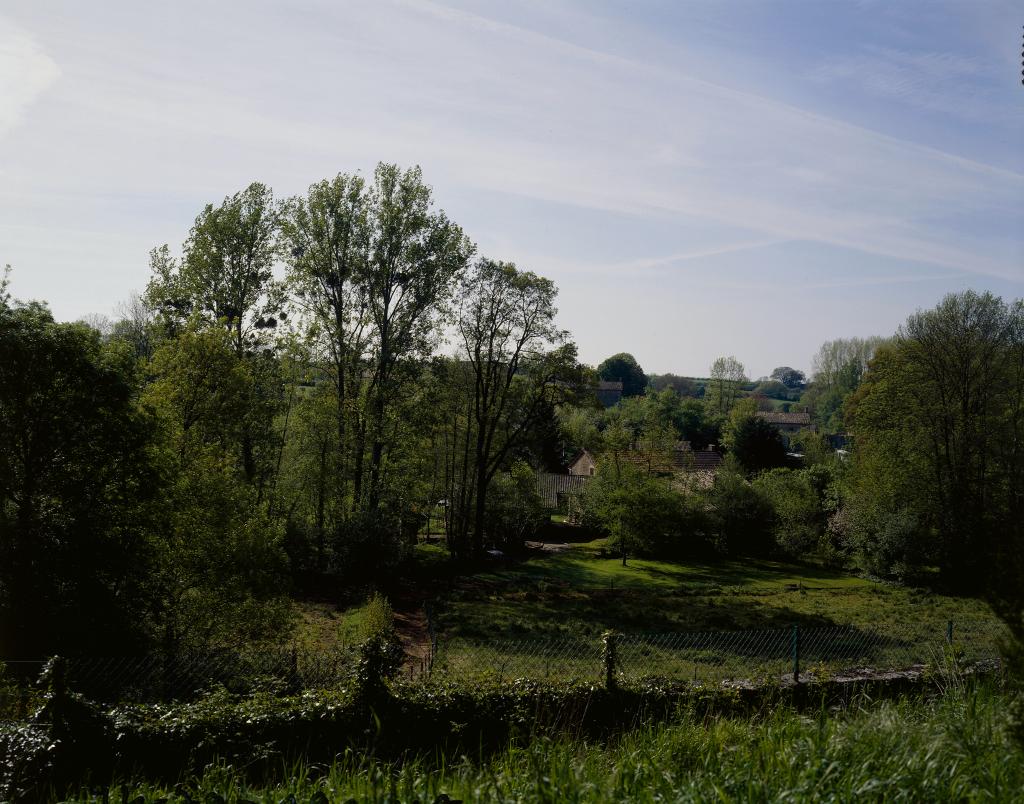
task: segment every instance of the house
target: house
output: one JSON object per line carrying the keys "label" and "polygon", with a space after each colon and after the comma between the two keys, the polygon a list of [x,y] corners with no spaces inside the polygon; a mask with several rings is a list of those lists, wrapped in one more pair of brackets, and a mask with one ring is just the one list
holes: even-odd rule
{"label": "house", "polygon": [[599,401],[604,408],[610,408],[617,404],[621,399],[623,394],[623,385],[622,381],[612,381],[600,380],[597,386],[596,393]]}
{"label": "house", "polygon": [[587,475],[569,475],[541,473],[538,476],[538,490],[544,505],[549,508],[566,508],[568,499],[582,491],[586,484],[591,478]]}
{"label": "house", "polygon": [[801,412],[759,411],[756,415],[772,424],[785,436],[792,435],[803,429],[812,429],[810,413],[805,411]]}
{"label": "house", "polygon": [[589,451],[584,449],[573,459],[568,468],[568,474],[572,476],[594,476],[596,468],[596,461]]}
{"label": "house", "polygon": [[665,476],[696,473],[712,475],[719,469],[723,460],[721,453],[715,450],[713,445],[701,450],[694,450],[688,441],[680,441],[670,448],[655,452],[639,450],[635,447],[621,455],[621,460],[645,470],[651,474]]}

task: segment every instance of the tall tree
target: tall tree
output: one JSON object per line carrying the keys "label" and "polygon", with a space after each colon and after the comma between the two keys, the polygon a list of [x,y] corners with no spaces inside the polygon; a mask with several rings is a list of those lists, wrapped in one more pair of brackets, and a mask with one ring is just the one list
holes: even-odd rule
{"label": "tall tree", "polygon": [[218,206],[208,204],[196,219],[184,246],[182,261],[173,259],[166,245],[151,252],[152,277],[146,294],[148,304],[181,323],[195,313],[214,323],[220,323],[230,332],[235,352],[241,355],[254,346],[261,331],[275,326],[283,303],[280,289],[273,280],[272,270],[275,258],[275,235],[278,211],[270,189],[259,183],[253,183],[243,191],[228,197]]}
{"label": "tall tree", "polygon": [[[264,377],[268,366],[255,357],[266,342],[266,333],[273,330],[283,316],[283,292],[272,273],[276,252],[275,236],[279,209],[268,187],[255,182],[243,191],[228,197],[218,206],[208,204],[197,218],[184,245],[182,260],[175,260],[166,245],[151,252],[151,279],[146,292],[146,300],[150,307],[160,311],[173,332],[180,331],[189,321],[197,318],[212,326],[222,326],[228,333],[236,355],[254,359],[253,373]],[[240,447],[244,471],[250,483],[263,483],[268,468],[259,461],[274,453],[262,440],[270,431],[268,417],[272,412],[260,397],[253,397],[254,406],[245,413]]]}
{"label": "tall tree", "polygon": [[740,386],[746,379],[744,366],[733,356],[717,358],[713,363],[710,370],[710,380],[707,402],[712,411],[720,417],[726,417],[740,394]]}
{"label": "tall tree", "polygon": [[[970,292],[948,295],[936,308],[911,315],[889,351],[879,353],[851,403],[858,453],[858,471],[885,474],[896,498],[916,511],[920,528],[939,537],[936,554],[948,585],[964,589],[982,589],[990,583],[995,560],[1019,526],[1024,482],[1024,306],[1019,301],[1009,305],[993,295]],[[901,453],[888,470],[884,460],[873,460],[871,456],[884,456],[898,447]]]}
{"label": "tall tree", "polygon": [[481,258],[463,284],[459,296],[460,311],[457,325],[468,384],[464,461],[468,463],[469,472],[459,472],[459,496],[467,513],[456,522],[464,532],[456,536],[456,543],[468,543],[475,555],[483,551],[488,493],[496,473],[506,465],[514,451],[552,410],[552,406],[567,399],[580,382],[575,345],[569,341],[568,334],[554,326],[556,288],[550,280],[519,270],[511,264]]}
{"label": "tall tree", "polygon": [[[331,180],[324,180],[311,186],[306,196],[292,199],[286,204],[281,223],[281,236],[289,264],[289,285],[295,300],[304,314],[314,359],[321,353],[325,359],[317,361],[318,367],[327,373],[333,385],[335,434],[331,459],[336,482],[332,485],[342,511],[351,511],[360,496],[349,489],[353,481],[353,450],[358,442],[351,431],[361,432],[365,426],[361,403],[363,370],[367,356],[369,316],[367,290],[362,283],[368,272],[370,237],[370,196],[363,177],[340,174]],[[324,523],[318,514],[320,539],[322,543]],[[317,509],[322,513],[325,504],[322,497]]]}
{"label": "tall tree", "polygon": [[454,281],[465,268],[475,248],[460,228],[432,206],[432,191],[423,181],[419,167],[403,171],[394,164],[381,164],[377,167],[367,203],[368,259],[359,279],[365,290],[367,313],[373,323],[370,364],[371,378],[368,390],[370,445],[367,510],[374,513],[379,506],[385,457],[387,418],[402,390],[404,369],[415,368],[411,361],[426,354],[437,335],[437,319],[450,295]]}

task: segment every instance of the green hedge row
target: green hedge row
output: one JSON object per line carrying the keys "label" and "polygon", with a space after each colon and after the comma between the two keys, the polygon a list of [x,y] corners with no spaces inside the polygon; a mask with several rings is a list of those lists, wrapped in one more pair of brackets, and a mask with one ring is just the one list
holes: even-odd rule
{"label": "green hedge row", "polygon": [[174,782],[218,759],[249,768],[254,775],[274,774],[293,760],[330,763],[339,753],[352,749],[387,758],[438,753],[475,755],[539,736],[562,734],[597,738],[655,721],[758,711],[769,705],[834,703],[866,691],[873,696],[891,695],[922,687],[922,683],[904,679],[899,684],[879,683],[854,687],[832,683],[749,689],[653,683],[640,686],[603,686],[581,683],[549,684],[526,680],[473,685],[395,682],[282,696],[267,692],[242,697],[217,689],[194,703],[126,705],[102,712],[75,695],[54,691],[31,723],[0,728],[0,799],[44,800],[52,791],[84,784],[104,786],[114,777],[144,778]]}

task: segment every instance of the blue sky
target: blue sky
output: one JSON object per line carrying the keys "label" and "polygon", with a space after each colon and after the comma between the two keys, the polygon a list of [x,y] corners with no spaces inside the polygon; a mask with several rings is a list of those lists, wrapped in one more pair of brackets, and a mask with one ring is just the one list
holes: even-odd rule
{"label": "blue sky", "polygon": [[146,284],[148,249],[165,241],[177,248],[200,207],[260,179],[284,197],[336,172],[370,171],[378,160],[421,165],[439,203],[488,254],[551,277],[560,286],[560,323],[574,334],[584,359],[594,364],[615,351],[631,351],[648,371],[704,374],[715,356],[734,353],[756,377],[783,363],[806,369],[821,342],[834,337],[890,333],[913,311],[963,288],[989,289],[1009,299],[1024,296],[1024,87],[1020,85],[1022,8],[1018,2],[568,2],[472,3],[437,1],[91,3],[8,0],[0,10],[0,263],[11,263],[16,296],[47,299],[60,319],[105,312]]}

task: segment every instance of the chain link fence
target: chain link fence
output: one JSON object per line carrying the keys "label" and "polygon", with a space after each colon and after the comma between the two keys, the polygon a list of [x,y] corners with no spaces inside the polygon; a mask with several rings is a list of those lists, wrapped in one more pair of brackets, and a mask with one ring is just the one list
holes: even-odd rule
{"label": "chain link fence", "polygon": [[[965,666],[998,659],[1005,627],[996,620],[966,620],[958,622],[917,623],[873,629],[854,626],[800,627],[736,631],[620,634],[615,636],[615,668],[618,677],[625,681],[661,680],[709,683],[727,680],[780,680],[787,677],[864,675],[941,666],[953,661]],[[432,675],[455,679],[484,677],[598,681],[604,677],[604,649],[601,637],[566,636],[558,638],[473,642],[454,639],[440,642],[433,658]]]}
{"label": "chain link fence", "polygon": [[[617,634],[613,636],[616,678],[628,682],[655,680],[713,683],[731,679],[758,682],[790,678],[862,676],[956,663],[965,666],[997,660],[1006,628],[994,619],[973,619],[954,622],[919,622],[872,628],[852,626],[800,627],[735,631]],[[284,692],[342,687],[352,682],[358,658],[358,647],[330,651],[263,648],[244,651],[210,651],[169,656],[154,654],[135,657],[67,657],[68,687],[100,702],[192,700],[216,685],[241,694],[261,690]],[[412,677],[462,681],[524,678],[553,681],[581,680],[598,682],[606,678],[605,646],[601,636],[574,636],[494,640],[480,643],[432,636],[428,657],[410,657],[405,671]],[[0,678],[0,712],[9,710],[17,695],[23,698],[42,669],[45,660],[7,660]]]}
{"label": "chain link fence", "polygon": [[[67,681],[70,689],[94,700],[107,703],[135,701],[192,700],[212,687],[221,686],[232,692],[247,693],[260,689],[287,692],[343,686],[352,680],[358,657],[357,648],[312,651],[287,648],[261,648],[242,651],[218,651],[184,652],[171,656],[160,654],[120,657],[67,657]],[[14,686],[30,685],[41,673],[46,660],[9,660],[4,662],[4,677]]]}

